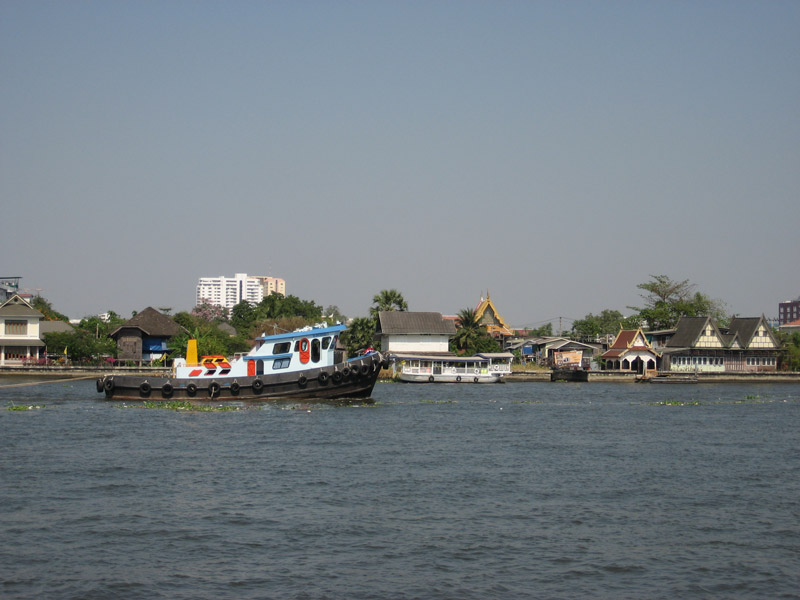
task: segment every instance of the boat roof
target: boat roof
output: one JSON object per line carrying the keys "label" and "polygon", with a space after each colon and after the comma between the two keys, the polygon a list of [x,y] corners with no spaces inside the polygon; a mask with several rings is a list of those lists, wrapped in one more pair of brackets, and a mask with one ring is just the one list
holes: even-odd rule
{"label": "boat roof", "polygon": [[264,334],[256,339],[265,343],[267,341],[277,341],[291,339],[300,339],[306,337],[316,337],[328,335],[334,335],[346,330],[346,326],[342,324],[338,324],[331,326],[324,325],[320,326],[309,327],[303,328],[290,332],[272,335],[268,335]]}
{"label": "boat roof", "polygon": [[477,353],[475,356],[488,358],[493,359],[513,359],[515,354],[508,352],[498,352],[496,353]]}
{"label": "boat roof", "polygon": [[400,360],[422,360],[448,362],[485,362],[495,358],[513,358],[513,355],[509,353],[491,353],[479,354],[471,356],[463,356],[450,353],[429,354],[421,353],[403,353],[393,352],[390,357]]}

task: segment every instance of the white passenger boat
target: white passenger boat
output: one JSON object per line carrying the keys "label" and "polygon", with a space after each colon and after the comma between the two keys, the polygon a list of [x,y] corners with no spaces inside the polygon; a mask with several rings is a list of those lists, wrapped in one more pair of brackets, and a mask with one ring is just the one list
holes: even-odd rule
{"label": "white passenger boat", "polygon": [[329,326],[324,323],[287,333],[259,337],[249,352],[237,355],[230,360],[219,355],[197,358],[196,340],[190,340],[186,358],[175,359],[171,376],[158,377],[109,374],[97,380],[97,390],[111,399],[130,399],[190,400],[211,399],[266,400],[292,397],[313,399],[368,398],[371,394],[381,368],[388,367],[388,360],[380,353],[371,350],[363,355],[345,360],[343,351],[337,348],[337,342],[341,333],[347,329],[344,325]]}
{"label": "white passenger boat", "polygon": [[398,379],[405,382],[420,383],[496,383],[503,382],[503,378],[511,373],[511,363],[514,357],[512,353],[480,353],[469,357],[465,357],[452,354],[444,355],[434,355],[394,353],[389,357],[394,360],[395,368]]}

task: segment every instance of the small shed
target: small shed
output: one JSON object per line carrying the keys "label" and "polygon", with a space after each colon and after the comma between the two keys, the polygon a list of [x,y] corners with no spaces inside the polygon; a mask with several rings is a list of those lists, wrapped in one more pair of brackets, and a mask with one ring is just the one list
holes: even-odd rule
{"label": "small shed", "polygon": [[177,335],[186,331],[183,327],[179,326],[174,320],[151,307],[148,307],[110,333],[110,337],[117,342],[118,352],[118,358],[125,361],[148,362],[165,358],[168,352],[167,344],[168,340]]}

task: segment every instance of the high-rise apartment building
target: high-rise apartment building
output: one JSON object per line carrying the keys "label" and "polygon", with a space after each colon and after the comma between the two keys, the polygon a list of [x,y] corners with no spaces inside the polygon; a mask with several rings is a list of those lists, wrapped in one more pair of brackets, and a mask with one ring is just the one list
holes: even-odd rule
{"label": "high-rise apartment building", "polygon": [[800,319],[800,298],[791,301],[779,302],[779,309],[778,324],[783,325]]}
{"label": "high-rise apartment building", "polygon": [[196,290],[196,304],[200,305],[204,302],[230,309],[244,300],[257,305],[264,297],[274,293],[278,293],[285,296],[285,281],[279,278],[256,276],[249,276],[245,273],[236,273],[233,278],[225,277],[200,277]]}

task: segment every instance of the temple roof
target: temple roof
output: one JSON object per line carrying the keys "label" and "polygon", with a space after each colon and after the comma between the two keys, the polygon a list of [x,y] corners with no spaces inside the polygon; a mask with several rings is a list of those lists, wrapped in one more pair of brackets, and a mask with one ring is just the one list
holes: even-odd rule
{"label": "temple roof", "polygon": [[486,299],[482,298],[475,310],[475,316],[477,321],[487,328],[487,332],[493,335],[501,335],[510,336],[514,335],[514,331],[507,324],[497,310],[488,293]]}

